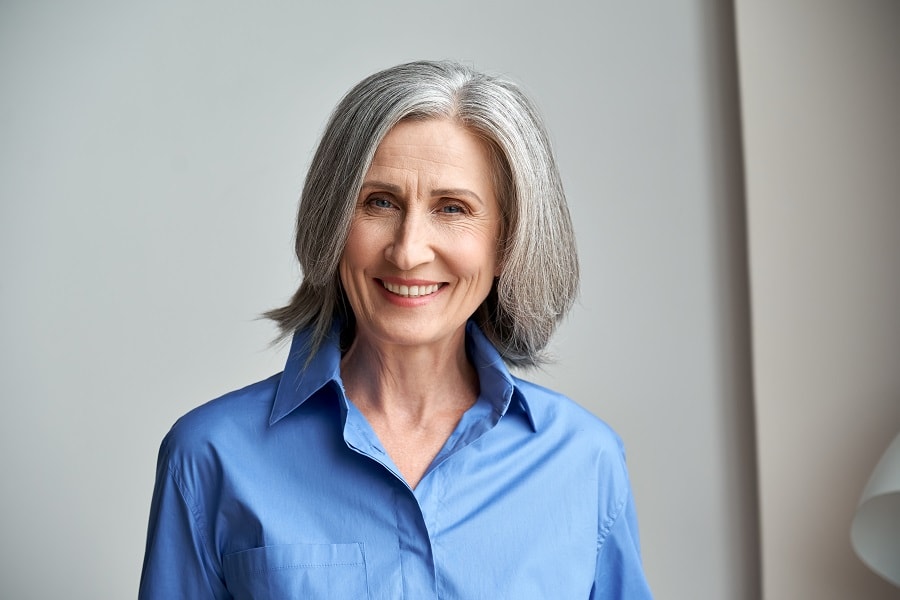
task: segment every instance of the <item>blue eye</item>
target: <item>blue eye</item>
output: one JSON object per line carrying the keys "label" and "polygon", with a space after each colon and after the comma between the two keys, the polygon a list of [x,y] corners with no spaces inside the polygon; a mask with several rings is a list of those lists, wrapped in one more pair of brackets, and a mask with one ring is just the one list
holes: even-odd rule
{"label": "blue eye", "polygon": [[462,206],[451,204],[442,207],[440,210],[446,214],[460,214],[464,212],[464,208]]}
{"label": "blue eye", "polygon": [[369,204],[377,208],[390,208],[393,206],[391,202],[383,197],[374,197],[369,200]]}

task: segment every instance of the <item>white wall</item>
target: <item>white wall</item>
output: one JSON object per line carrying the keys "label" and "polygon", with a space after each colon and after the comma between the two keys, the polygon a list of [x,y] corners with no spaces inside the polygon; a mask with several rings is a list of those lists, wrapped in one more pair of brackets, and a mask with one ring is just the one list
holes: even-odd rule
{"label": "white wall", "polygon": [[641,521],[647,572],[658,597],[683,600],[757,597],[756,514],[739,143],[731,13],[715,1],[632,3],[562,1],[551,4],[459,2],[441,6],[409,1],[334,3],[172,1],[130,3],[83,0],[77,3],[11,1],[0,3],[0,298],[0,375],[4,416],[0,421],[0,598],[120,598],[134,595],[138,579],[158,441],[176,417],[203,401],[281,369],[283,354],[265,347],[275,330],[254,316],[288,298],[298,277],[291,258],[292,219],[306,164],[329,111],[346,88],[376,69],[414,58],[458,58],[521,80],[543,108],[554,138],[580,239],[584,279],[580,304],[554,344],[561,363],[534,377],[573,396],[613,424],[626,440]]}
{"label": "white wall", "polygon": [[766,600],[809,598],[828,600],[897,598],[899,592],[866,568],[853,553],[849,541],[850,520],[863,487],[881,452],[900,428],[900,67],[900,3],[889,1],[762,1],[737,1],[741,85],[743,108],[751,272],[755,382],[761,501],[763,587]]}

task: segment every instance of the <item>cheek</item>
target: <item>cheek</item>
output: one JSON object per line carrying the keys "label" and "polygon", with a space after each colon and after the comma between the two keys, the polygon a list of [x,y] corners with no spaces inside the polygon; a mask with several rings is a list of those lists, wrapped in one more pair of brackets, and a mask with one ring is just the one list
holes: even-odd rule
{"label": "cheek", "polygon": [[342,290],[347,302],[349,303],[350,311],[355,314],[359,313],[365,292],[364,287],[360,283],[361,269],[355,267],[352,261],[348,256],[348,249],[345,249],[345,253],[342,257],[338,267],[339,278]]}
{"label": "cheek", "polygon": [[455,247],[453,255],[456,264],[462,272],[468,271],[472,276],[480,279],[498,277],[502,269],[498,252],[499,243],[494,232],[484,232],[467,241],[458,243]]}
{"label": "cheek", "polygon": [[366,246],[366,235],[356,226],[352,226],[348,236],[340,262],[340,268],[343,277],[352,275],[351,271],[356,267],[364,263],[368,252]]}
{"label": "cheek", "polygon": [[346,290],[348,287],[348,283],[349,271],[346,260],[346,252],[342,257],[339,263],[338,269],[339,279],[342,287]]}
{"label": "cheek", "polygon": [[367,285],[366,274],[372,266],[380,262],[380,252],[376,233],[364,223],[362,225],[356,224],[352,225],[338,266],[338,271],[340,282],[349,301],[357,309],[365,296]]}
{"label": "cheek", "polygon": [[353,280],[355,268],[358,264],[359,244],[358,236],[354,236],[351,229],[351,234],[349,235],[338,265],[338,269],[340,281],[345,290],[351,290],[353,285]]}

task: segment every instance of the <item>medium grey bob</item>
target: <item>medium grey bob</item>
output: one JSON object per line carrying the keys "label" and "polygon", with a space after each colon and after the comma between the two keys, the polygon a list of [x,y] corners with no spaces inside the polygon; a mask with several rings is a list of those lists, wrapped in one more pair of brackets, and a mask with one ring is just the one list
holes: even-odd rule
{"label": "medium grey bob", "polygon": [[288,305],[264,313],[279,324],[282,339],[300,328],[312,328],[311,355],[317,351],[336,318],[343,324],[342,343],[347,345],[355,333],[355,318],[344,295],[338,270],[360,188],[378,146],[390,129],[402,120],[451,119],[484,140],[492,152],[497,195],[503,217],[499,247],[501,271],[490,293],[473,317],[508,365],[520,367],[535,366],[545,361],[544,350],[557,325],[570,309],[578,289],[579,271],[573,228],[547,133],[534,105],[515,84],[450,61],[420,61],[395,66],[369,76],[349,91],[332,113],[310,167],[301,196],[296,227],[296,251],[303,273],[303,280]]}

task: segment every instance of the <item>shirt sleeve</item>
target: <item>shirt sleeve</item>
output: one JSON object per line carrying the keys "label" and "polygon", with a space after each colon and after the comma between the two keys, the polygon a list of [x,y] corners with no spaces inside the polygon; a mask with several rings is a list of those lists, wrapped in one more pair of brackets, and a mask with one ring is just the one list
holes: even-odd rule
{"label": "shirt sleeve", "polygon": [[624,451],[619,440],[619,454],[605,472],[606,480],[601,476],[601,487],[607,487],[610,503],[605,505],[609,512],[601,520],[598,535],[598,547],[594,581],[589,600],[652,600],[652,595],[643,571],[635,505],[625,464]]}
{"label": "shirt sleeve", "polygon": [[160,454],[154,491],[151,506],[147,540],[139,591],[139,600],[173,600],[186,599],[197,600],[230,599],[219,570],[210,556],[209,546],[202,529],[202,516],[189,493],[185,490],[178,470],[172,466],[164,455],[165,441]]}

